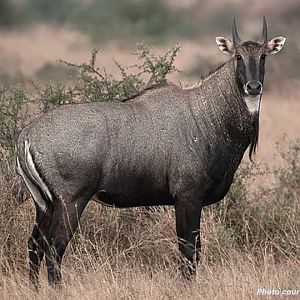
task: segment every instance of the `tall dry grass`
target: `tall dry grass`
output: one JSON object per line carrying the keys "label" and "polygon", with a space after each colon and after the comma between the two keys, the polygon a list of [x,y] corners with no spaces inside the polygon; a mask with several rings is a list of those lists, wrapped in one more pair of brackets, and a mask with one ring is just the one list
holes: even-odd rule
{"label": "tall dry grass", "polygon": [[103,263],[95,260],[93,271],[80,273],[71,267],[64,269],[64,275],[68,278],[64,282],[61,290],[54,290],[48,287],[45,277],[43,275],[39,294],[28,288],[27,280],[22,273],[14,273],[2,279],[2,285],[0,293],[1,299],[90,299],[214,299],[256,299],[257,288],[274,289],[295,289],[299,284],[299,262],[291,260],[281,263],[275,263],[267,254],[263,263],[257,265],[252,257],[242,257],[237,254],[233,254],[233,258],[226,262],[216,265],[202,265],[199,274],[194,282],[184,282],[173,269],[162,269],[146,273],[142,266],[129,267],[124,264],[119,266],[118,272],[112,270],[109,266],[103,267]]}
{"label": "tall dry grass", "polygon": [[[194,282],[183,281],[177,268],[179,255],[177,248],[173,208],[158,207],[148,211],[140,208],[124,209],[110,208],[91,202],[84,213],[80,227],[68,248],[63,265],[63,283],[61,290],[54,290],[48,287],[46,269],[43,263],[41,277],[41,287],[38,295],[30,286],[27,279],[27,239],[34,221],[34,210],[32,201],[26,201],[21,205],[16,202],[9,181],[2,180],[0,186],[1,201],[0,230],[0,299],[7,299],[140,299],[222,299],[255,299],[257,288],[274,289],[300,289],[300,201],[300,165],[299,160],[300,150],[297,144],[290,147],[290,152],[284,154],[286,161],[285,167],[274,170],[267,170],[247,165],[242,166],[230,192],[220,204],[205,208],[201,222],[202,241],[203,249],[197,277]],[[270,172],[276,177],[275,183],[267,189],[258,189],[253,194],[250,183],[258,176],[267,176]]]}

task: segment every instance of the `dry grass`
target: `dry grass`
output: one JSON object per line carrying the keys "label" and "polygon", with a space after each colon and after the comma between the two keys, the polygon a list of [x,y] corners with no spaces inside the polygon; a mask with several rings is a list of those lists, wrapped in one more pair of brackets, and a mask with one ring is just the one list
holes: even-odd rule
{"label": "dry grass", "polygon": [[[231,191],[223,203],[205,209],[201,224],[203,248],[199,270],[196,280],[192,282],[183,281],[177,268],[179,254],[177,249],[173,208],[158,207],[150,211],[138,208],[128,209],[116,209],[104,207],[95,203],[90,203],[81,220],[81,226],[67,251],[63,265],[63,282],[60,290],[53,290],[48,285],[45,265],[42,266],[40,291],[37,293],[29,287],[27,276],[27,255],[26,242],[33,224],[34,210],[32,201],[27,201],[20,206],[16,203],[8,181],[3,180],[0,185],[1,203],[0,228],[0,299],[183,299],[257,299],[257,288],[274,289],[299,289],[300,275],[300,213],[299,188],[300,170],[298,161],[299,149],[296,145],[295,154],[289,154],[287,164],[284,168],[274,172],[276,181],[271,189],[251,193],[247,187],[253,180],[259,169],[243,166]],[[296,162],[295,169],[290,167]]]}
{"label": "dry grass", "polygon": [[299,260],[290,260],[283,263],[276,263],[266,254],[262,264],[257,265],[252,257],[243,257],[235,253],[226,263],[215,265],[209,265],[203,264],[195,282],[184,282],[172,268],[145,272],[142,266],[129,267],[125,264],[120,265],[117,271],[112,269],[109,264],[104,266],[100,261],[94,261],[94,270],[80,273],[70,267],[64,269],[65,280],[61,290],[56,291],[48,287],[45,276],[42,276],[40,293],[36,293],[28,287],[27,278],[21,273],[12,273],[2,278],[1,283],[0,295],[1,299],[87,299],[210,299],[257,299],[256,293],[258,288],[273,289],[296,289],[300,281]]}

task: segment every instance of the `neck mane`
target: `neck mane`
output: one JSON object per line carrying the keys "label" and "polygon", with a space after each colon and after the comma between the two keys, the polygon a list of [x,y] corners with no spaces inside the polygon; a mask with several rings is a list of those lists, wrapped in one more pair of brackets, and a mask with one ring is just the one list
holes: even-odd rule
{"label": "neck mane", "polygon": [[[245,128],[245,132],[246,136],[241,135],[237,135],[237,140],[241,140],[240,142],[244,144],[243,138],[248,142],[245,142],[247,147],[249,146],[249,157],[252,162],[257,148],[259,132],[259,112],[250,113],[245,102],[245,97],[240,91],[236,82],[235,73],[235,67],[234,60],[230,58],[230,60],[214,69],[210,74],[195,85],[186,89],[194,90],[197,94],[204,95],[209,103],[203,104],[212,107],[211,109],[217,120],[220,118],[226,118],[226,123],[230,123],[235,124],[236,128]],[[234,126],[230,131],[235,131]]]}

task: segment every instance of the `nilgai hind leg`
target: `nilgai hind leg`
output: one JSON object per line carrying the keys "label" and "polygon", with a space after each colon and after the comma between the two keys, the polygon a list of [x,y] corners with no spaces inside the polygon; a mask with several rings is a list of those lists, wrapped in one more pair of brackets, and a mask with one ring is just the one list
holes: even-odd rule
{"label": "nilgai hind leg", "polygon": [[65,200],[54,201],[54,207],[52,219],[49,229],[47,233],[46,238],[48,245],[45,250],[46,250],[46,260],[48,275],[48,281],[53,287],[61,282],[61,267],[62,259],[68,244],[76,230],[78,226],[81,215],[89,200],[89,198],[85,197],[80,197],[77,199],[69,201]]}

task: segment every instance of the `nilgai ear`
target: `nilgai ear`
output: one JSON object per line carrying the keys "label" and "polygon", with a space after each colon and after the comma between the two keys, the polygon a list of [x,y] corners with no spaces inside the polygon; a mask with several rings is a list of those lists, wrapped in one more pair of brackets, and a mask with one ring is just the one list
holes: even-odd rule
{"label": "nilgai ear", "polygon": [[228,55],[230,55],[232,54],[233,44],[231,40],[227,38],[223,37],[216,37],[216,42],[220,50],[224,53]]}
{"label": "nilgai ear", "polygon": [[286,40],[286,38],[284,37],[275,37],[267,43],[267,46],[268,54],[275,54],[279,52],[282,48]]}

